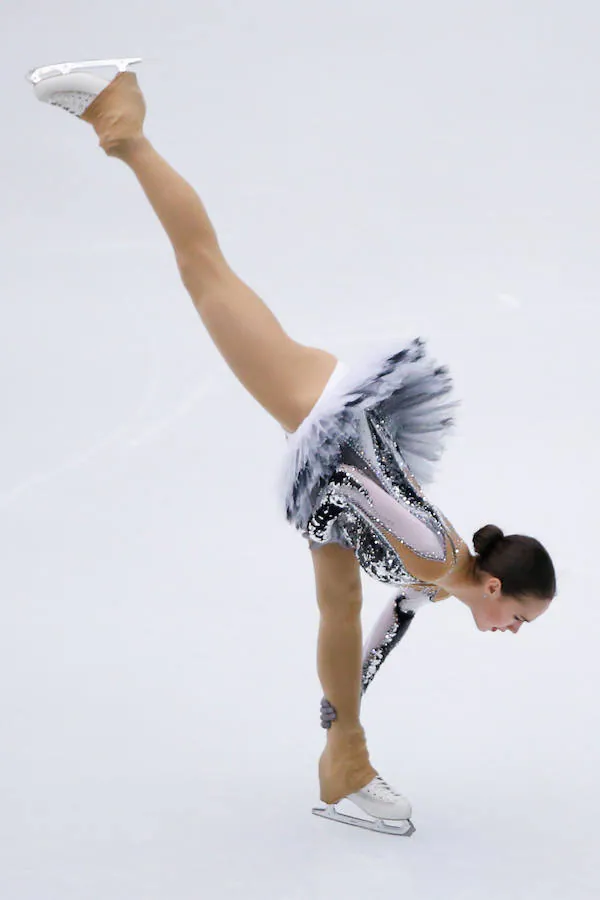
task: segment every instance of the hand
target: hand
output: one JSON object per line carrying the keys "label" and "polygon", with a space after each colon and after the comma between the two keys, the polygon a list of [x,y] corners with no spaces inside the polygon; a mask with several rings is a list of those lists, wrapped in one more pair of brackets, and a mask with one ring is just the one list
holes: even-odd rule
{"label": "hand", "polygon": [[331,725],[337,718],[337,714],[334,708],[324,696],[321,701],[321,727],[325,729],[330,729]]}

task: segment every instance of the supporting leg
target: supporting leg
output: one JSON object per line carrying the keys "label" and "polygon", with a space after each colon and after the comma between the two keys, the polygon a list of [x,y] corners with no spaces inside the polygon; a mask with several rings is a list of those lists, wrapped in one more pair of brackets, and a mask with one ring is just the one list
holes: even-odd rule
{"label": "supporting leg", "polygon": [[326,748],[320,759],[319,770],[321,798],[324,802],[331,804],[361,789],[373,779],[377,773],[370,763],[364,730],[359,719],[361,688],[362,651],[362,629],[361,625],[362,591],[356,561],[352,552],[333,544],[312,551],[320,616],[317,660],[319,677],[325,694],[337,710],[337,720],[328,731]]}

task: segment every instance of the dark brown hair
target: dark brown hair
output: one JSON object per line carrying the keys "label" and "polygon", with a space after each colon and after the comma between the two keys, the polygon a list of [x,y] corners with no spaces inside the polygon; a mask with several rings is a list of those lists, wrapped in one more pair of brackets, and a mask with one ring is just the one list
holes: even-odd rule
{"label": "dark brown hair", "polygon": [[476,554],[476,574],[486,573],[497,577],[502,583],[502,594],[520,600],[531,597],[547,600],[553,599],[557,590],[555,570],[549,554],[539,541],[529,536],[514,534],[505,536],[501,529],[494,525],[488,524],[477,531],[473,537],[473,543]]}

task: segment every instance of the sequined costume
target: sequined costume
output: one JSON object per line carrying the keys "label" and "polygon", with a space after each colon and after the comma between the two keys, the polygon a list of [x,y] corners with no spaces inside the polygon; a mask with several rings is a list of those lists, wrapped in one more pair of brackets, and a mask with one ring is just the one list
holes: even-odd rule
{"label": "sequined costume", "polygon": [[417,609],[433,599],[433,591],[425,593],[418,593],[410,588],[406,588],[391,599],[386,605],[366,640],[363,649],[362,678],[362,694],[364,694],[378,672],[383,663],[405,635],[413,620]]}
{"label": "sequined costume", "polygon": [[353,368],[339,363],[319,400],[295,433],[287,435],[288,445],[281,485],[287,518],[313,546],[333,542],[352,549],[363,570],[374,579],[400,589],[383,612],[365,647],[363,663],[363,694],[391,650],[405,633],[419,605],[442,598],[435,581],[450,572],[457,562],[461,541],[451,524],[425,496],[421,486],[433,481],[434,465],[443,452],[443,438],[454,423],[452,412],[459,403],[448,398],[453,386],[446,367],[438,367],[427,353],[424,340],[418,337],[402,348],[376,354]]}
{"label": "sequined costume", "polygon": [[[361,679],[361,696],[363,696],[392,650],[396,647],[407,632],[419,607],[434,600],[435,588],[422,590],[411,587],[407,587],[390,599],[382,611],[363,646]],[[321,726],[328,729],[336,716],[336,711],[325,697],[321,702]]]}

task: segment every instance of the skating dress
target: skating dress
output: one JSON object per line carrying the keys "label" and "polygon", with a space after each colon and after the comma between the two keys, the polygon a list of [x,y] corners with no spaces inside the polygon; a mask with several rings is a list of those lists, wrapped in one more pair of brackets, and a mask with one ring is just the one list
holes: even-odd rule
{"label": "skating dress", "polygon": [[452,525],[423,494],[422,485],[432,482],[436,463],[443,453],[443,439],[454,424],[453,412],[460,402],[451,399],[452,381],[447,368],[438,366],[428,353],[423,338],[416,338],[405,346],[378,352],[352,368],[340,361],[317,403],[295,432],[287,435],[287,446],[280,486],[287,520],[314,546],[333,542],[352,549],[361,567],[370,577],[399,589],[381,615],[365,645],[363,659],[363,693],[368,687],[381,665],[405,633],[419,606],[448,596],[435,582],[452,571],[465,547]]}

